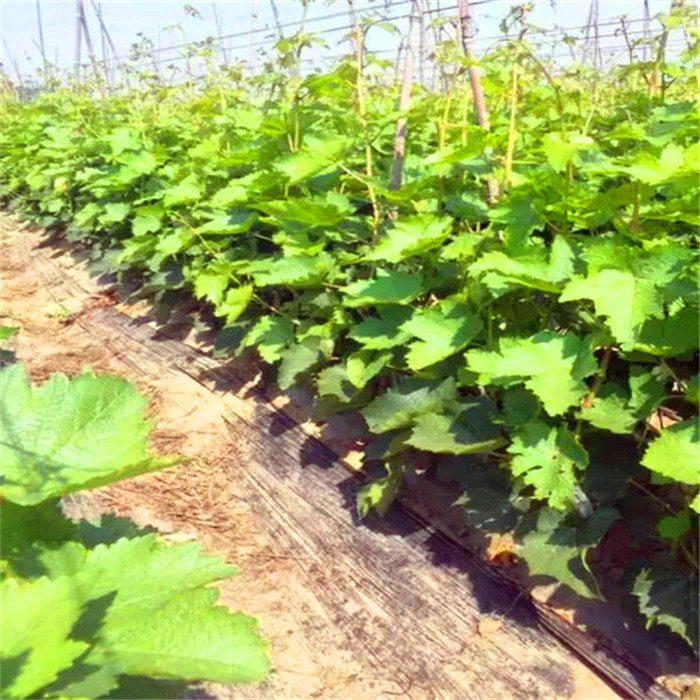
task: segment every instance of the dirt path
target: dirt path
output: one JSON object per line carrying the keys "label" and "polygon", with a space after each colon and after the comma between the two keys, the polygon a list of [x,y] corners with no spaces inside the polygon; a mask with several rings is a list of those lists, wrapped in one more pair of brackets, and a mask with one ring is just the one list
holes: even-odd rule
{"label": "dirt path", "polygon": [[3,323],[21,326],[13,347],[35,381],[43,381],[56,370],[75,375],[87,366],[129,377],[151,398],[151,412],[157,423],[152,442],[159,452],[185,454],[194,459],[191,465],[136,479],[95,492],[94,505],[158,528],[171,542],[194,539],[242,568],[242,575],[222,584],[222,602],[260,617],[262,633],[271,640],[274,672],[269,681],[256,688],[209,686],[205,691],[219,698],[375,698],[614,698],[619,697],[574,656],[544,633],[526,613],[521,613],[462,560],[456,549],[398,516],[370,528],[354,522],[346,478],[318,464],[289,466],[282,449],[283,438],[255,434],[255,416],[249,424],[230,425],[225,401],[189,376],[137,350],[116,334],[91,332],[99,321],[99,307],[114,303],[70,256],[57,254],[53,262],[69,271],[83,293],[61,294],[60,283],[46,283],[30,254],[41,239],[37,233],[4,216],[0,233],[0,271]]}

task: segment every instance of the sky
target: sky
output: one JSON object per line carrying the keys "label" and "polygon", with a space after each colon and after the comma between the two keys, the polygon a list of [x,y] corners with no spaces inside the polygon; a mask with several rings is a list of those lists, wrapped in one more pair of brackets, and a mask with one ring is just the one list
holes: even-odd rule
{"label": "sky", "polygon": [[[271,0],[219,0],[215,3],[192,1],[188,4],[197,10],[196,16],[186,11],[187,2],[168,0],[84,0],[85,11],[96,52],[101,52],[100,31],[94,7],[99,3],[104,23],[110,34],[118,54],[126,55],[140,32],[153,41],[163,65],[181,55],[181,50],[166,48],[186,41],[200,41],[210,36],[237,35],[223,41],[228,59],[248,60],[250,56],[250,30],[255,29],[253,51],[257,53],[256,64],[261,65],[260,52],[270,48],[278,37]],[[0,0],[1,61],[11,77],[16,79],[16,72],[33,73],[41,64],[36,0]],[[75,56],[76,0],[40,0],[46,59],[64,68],[71,66]],[[307,17],[307,31],[317,33],[327,41],[327,48],[318,47],[307,52],[309,62],[317,62],[323,57],[335,57],[349,50],[347,0],[311,0]],[[586,24],[592,0],[535,0],[529,22],[546,30],[556,27],[581,27]],[[620,52],[624,42],[615,32],[618,25],[608,24],[623,14],[635,21],[631,30],[642,32],[645,0],[599,0],[598,13],[602,46]],[[478,53],[487,50],[499,33],[498,23],[517,2],[498,0],[471,0],[477,32],[476,43]],[[372,12],[400,18],[395,22],[401,31],[406,31],[411,0],[355,0],[361,13]],[[399,40],[396,35],[378,27],[369,31],[368,46],[385,58],[395,58]],[[284,25],[301,21],[303,9],[301,0],[275,0],[280,23]],[[434,10],[440,9],[445,16],[454,17],[456,0],[420,0]],[[648,0],[651,16],[668,10],[671,0]],[[550,40],[551,48],[563,55],[569,50],[561,42],[558,47]],[[282,28],[286,36],[293,34],[296,26]],[[584,30],[579,28],[571,33],[580,36]],[[84,42],[82,60],[86,60]]]}

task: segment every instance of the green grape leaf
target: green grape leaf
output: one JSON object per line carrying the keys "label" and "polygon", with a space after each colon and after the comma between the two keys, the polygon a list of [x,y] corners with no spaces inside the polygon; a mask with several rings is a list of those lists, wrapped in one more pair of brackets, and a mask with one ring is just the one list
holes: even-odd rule
{"label": "green grape leaf", "polygon": [[153,534],[141,537],[121,540],[110,546],[99,546],[89,552],[84,565],[77,573],[75,584],[87,599],[98,600],[114,595],[114,602],[107,611],[96,644],[86,659],[87,663],[118,662],[124,674],[193,679],[205,677],[223,682],[248,682],[260,680],[267,674],[269,663],[266,656],[266,645],[256,634],[257,622],[246,615],[229,613],[225,608],[214,606],[219,592],[204,585],[234,575],[238,570],[206,554],[194,543],[167,546]]}
{"label": "green grape leaf", "polygon": [[690,402],[695,404],[700,403],[700,374],[695,373],[688,381],[683,394],[685,399]]}
{"label": "green grape leaf", "polygon": [[425,253],[441,245],[451,232],[453,223],[452,219],[448,217],[441,217],[429,214],[405,217],[395,222],[393,228],[388,230],[366,257],[369,260],[375,260],[386,261],[395,263],[413,256]]}
{"label": "green grape leaf", "polygon": [[317,364],[322,358],[320,347],[321,343],[321,339],[315,336],[311,336],[296,344],[287,349],[282,355],[281,363],[278,372],[278,383],[281,389],[285,391],[291,387],[299,376]]}
{"label": "green grape leaf", "polygon": [[24,698],[37,697],[37,691],[54,681],[60,672],[71,667],[75,660],[88,649],[88,643],[70,638],[71,632],[81,616],[82,601],[74,592],[74,582],[67,578],[52,581],[44,577],[30,583],[9,577],[0,583],[0,600],[3,612],[0,622],[0,655],[3,671],[3,690],[6,698]]}
{"label": "green grape leaf", "polygon": [[632,593],[638,598],[640,610],[647,618],[647,625],[665,625],[688,642],[694,650],[698,648],[698,575],[689,575],[680,571],[669,563],[669,566],[642,570],[635,580]]}
{"label": "green grape leaf", "polygon": [[234,210],[236,211],[218,212],[214,213],[213,218],[205,223],[197,227],[197,234],[222,235],[234,235],[248,232],[257,219],[257,214],[246,210]]}
{"label": "green grape leaf", "polygon": [[0,511],[0,552],[3,563],[12,568],[18,558],[25,556],[35,546],[39,547],[54,546],[75,537],[77,531],[76,526],[63,515],[57,501],[53,499],[31,506],[22,506],[9,501],[4,502]]}
{"label": "green grape leaf", "polygon": [[338,364],[325,368],[319,373],[317,380],[317,388],[320,396],[329,396],[337,398],[342,403],[350,403],[357,396],[358,389],[348,378],[347,368],[345,364]]}
{"label": "green grape leaf", "polygon": [[150,428],[143,415],[147,401],[130,382],[116,376],[84,374],[72,380],[61,374],[55,374],[41,387],[31,388],[22,364],[15,364],[0,370],[0,467],[2,475],[0,496],[21,505],[31,505],[81,489],[92,488],[176,463],[174,459],[158,459],[149,455],[146,449],[146,439]]}
{"label": "green grape leaf", "polygon": [[409,336],[400,326],[408,320],[412,313],[411,309],[407,307],[391,306],[380,306],[378,310],[379,318],[371,317],[367,318],[352,328],[348,337],[362,344],[366,350],[380,350],[393,348],[404,344]]}
{"label": "green grape leaf", "polygon": [[534,420],[539,416],[541,408],[538,400],[532,393],[523,387],[517,386],[504,392],[502,397],[503,407],[503,415],[505,424],[508,428],[512,429]]}
{"label": "green grape leaf", "polygon": [[696,494],[696,495],[693,499],[689,505],[689,506],[694,512],[699,513],[700,513],[700,494]]}
{"label": "green grape leaf", "polygon": [[339,225],[351,212],[352,208],[348,199],[340,194],[330,192],[324,197],[290,198],[282,200],[272,200],[255,204],[256,208],[273,218],[281,227],[293,230],[307,230],[317,227],[331,227]]}
{"label": "green grape leaf", "polygon": [[115,129],[103,138],[109,145],[114,156],[118,156],[125,151],[140,151],[143,147],[143,141],[140,137],[139,132],[132,128],[128,127],[120,127]]}
{"label": "green grape leaf", "polygon": [[630,365],[629,378],[630,398],[628,404],[635,412],[636,416],[640,418],[646,417],[655,410],[664,397],[666,392],[664,383],[660,381],[650,372],[640,365]]}
{"label": "green grape leaf", "polygon": [[455,404],[449,413],[426,413],[416,416],[410,437],[406,440],[406,444],[428,452],[460,455],[481,452],[490,452],[505,444],[505,440],[500,436],[498,428],[493,422],[493,407],[489,401],[475,400],[468,403]]}
{"label": "green grape leaf", "polygon": [[156,250],[166,256],[173,256],[180,252],[189,246],[195,238],[195,234],[192,230],[184,228],[178,228],[158,237],[156,245]]}
{"label": "green grape leaf", "polygon": [[450,302],[444,302],[440,305],[417,311],[402,325],[401,330],[420,339],[410,344],[407,356],[407,364],[411,370],[416,371],[449,357],[468,345],[482,329],[483,325],[480,318],[467,305]]}
{"label": "green grape leaf", "polygon": [[551,132],[544,135],[542,139],[542,150],[550,166],[557,172],[563,172],[566,168],[569,162],[582,150],[588,150],[596,147],[594,140],[580,134],[572,134],[565,137],[561,134],[556,132]]}
{"label": "green grape leaf", "polygon": [[205,299],[216,306],[222,303],[224,294],[231,280],[231,274],[234,270],[230,263],[223,261],[214,261],[205,268],[198,270],[193,274],[194,292],[196,297],[200,299]]}
{"label": "green grape leaf", "polygon": [[469,526],[487,533],[502,534],[513,532],[521,516],[517,508],[521,499],[513,492],[509,473],[492,461],[486,463],[480,457],[450,456],[440,460],[436,473],[438,480],[447,482],[454,481],[464,490],[454,505],[459,506]]}
{"label": "green grape leaf", "polygon": [[643,324],[649,318],[653,316],[662,317],[663,309],[661,296],[653,280],[638,277],[631,271],[615,269],[604,269],[590,275],[586,278],[574,278],[565,288],[560,297],[560,303],[584,298],[593,300],[597,314],[606,317],[609,327],[615,338],[626,350],[633,350]]}
{"label": "green grape leaf", "polygon": [[361,350],[350,354],[347,359],[346,365],[347,371],[347,378],[356,388],[361,389],[386,366],[387,363],[391,360],[393,353],[389,351],[379,352],[374,352],[367,350]]}
{"label": "green grape leaf", "polygon": [[658,438],[652,441],[641,460],[641,464],[651,471],[662,476],[673,480],[692,485],[697,485],[700,474],[700,430],[696,419],[688,419],[663,430]]}
{"label": "green grape leaf", "polygon": [[225,318],[225,327],[231,326],[245,311],[253,298],[254,290],[253,285],[244,285],[237,288],[229,289],[226,293],[221,302],[216,305],[215,312],[217,316]]}
{"label": "green grape leaf", "polygon": [[248,267],[248,271],[253,277],[257,286],[265,286],[278,285],[302,287],[315,286],[326,276],[333,266],[333,258],[327,254],[323,253],[315,256],[298,255],[294,256],[277,256],[253,261]]}
{"label": "green grape leaf", "polygon": [[640,329],[635,344],[635,349],[655,355],[665,357],[673,357],[698,348],[700,335],[700,321],[697,307],[687,306],[677,313],[665,318],[651,318],[646,320]]}
{"label": "green grape leaf", "polygon": [[619,386],[607,384],[602,389],[589,406],[584,406],[579,413],[579,417],[597,428],[620,434],[629,434],[640,418],[638,412],[630,407],[628,399]]}
{"label": "green grape leaf", "polygon": [[[167,546],[156,535],[150,534],[83,551],[69,566],[59,566],[50,574],[53,580],[39,579],[25,585],[22,590],[25,597],[12,606],[11,613],[3,616],[3,632],[26,627],[26,621],[35,613],[34,597],[55,587],[63,599],[77,608],[70,625],[74,627],[79,616],[82,628],[93,630],[78,651],[86,650],[82,665],[102,668],[102,677],[83,678],[82,683],[109,686],[109,675],[128,675],[193,680],[203,678],[224,682],[250,682],[262,680],[268,673],[267,645],[257,634],[257,620],[240,613],[231,613],[216,604],[219,591],[206,585],[218,579],[232,576],[237,570],[203,553],[195,543]],[[55,611],[44,610],[47,619],[56,621],[56,632],[44,636],[57,648],[50,653],[55,656],[66,647],[58,638],[66,626],[58,614],[69,617],[62,609],[61,600],[54,600]],[[42,641],[25,631],[19,644],[15,643],[9,654],[3,653],[4,658],[29,650],[29,663],[40,648],[48,656]],[[20,668],[20,678],[26,674],[25,667]],[[71,550],[81,545],[70,543]],[[69,683],[76,681],[68,675]],[[37,630],[43,626],[37,621]]]}
{"label": "green grape leaf", "polygon": [[201,200],[204,192],[203,186],[195,174],[191,173],[180,182],[166,189],[162,192],[163,198],[163,204],[168,207],[186,204]]}
{"label": "green grape leaf", "polygon": [[511,256],[499,251],[491,251],[483,254],[469,266],[469,275],[474,276],[482,276],[484,284],[497,289],[508,283],[531,288],[546,292],[559,293],[562,289],[564,282],[573,276],[575,254],[571,244],[566,237],[559,235],[554,239],[548,261],[545,256],[546,252],[541,248],[522,256]]}
{"label": "green grape leaf", "polygon": [[235,180],[213,194],[211,201],[211,205],[216,208],[226,208],[239,203],[247,201],[248,197],[247,187],[244,184],[238,183]]}
{"label": "green grape leaf", "polygon": [[132,222],[132,234],[135,236],[142,236],[146,234],[158,232],[161,228],[161,219],[159,216],[149,215],[137,215]]}
{"label": "green grape leaf", "polygon": [[491,220],[496,223],[505,224],[508,244],[512,247],[517,247],[523,244],[534,230],[542,229],[545,225],[547,220],[539,213],[540,203],[533,195],[529,194],[515,194],[491,210]]}
{"label": "green grape leaf", "polygon": [[410,425],[418,415],[440,410],[445,402],[456,397],[456,388],[454,380],[448,379],[440,383],[428,382],[413,377],[409,377],[401,380],[395,388],[388,389],[385,393],[377,397],[361,411],[372,433],[380,433]]}
{"label": "green grape leaf", "polygon": [[99,216],[99,223],[102,225],[107,226],[111,224],[123,222],[129,215],[131,211],[131,204],[127,202],[113,202],[104,204],[104,213]]}
{"label": "green grape leaf", "polygon": [[597,371],[597,365],[588,342],[573,335],[560,335],[551,331],[542,331],[534,336],[527,338],[505,337],[501,339],[498,351],[471,350],[466,353],[468,369],[478,374],[480,383],[484,385],[491,384],[508,387],[522,382],[539,398],[548,414],[553,416],[563,414],[571,407],[578,404],[588,389],[583,379]]}
{"label": "green grape leaf", "polygon": [[526,561],[531,576],[543,575],[552,578],[566,585],[583,598],[600,598],[597,585],[585,562],[589,549],[597,544],[619,515],[614,509],[605,507],[596,510],[591,516],[581,523],[569,524],[564,514],[546,507],[539,511],[536,526],[528,530],[522,527],[516,533],[516,553]]}
{"label": "green grape leaf", "polygon": [[395,499],[403,480],[403,470],[395,467],[387,466],[388,475],[380,479],[371,482],[363,486],[357,493],[357,510],[360,518],[365,518],[373,508],[381,517],[385,516],[389,508]]}
{"label": "green grape leaf", "polygon": [[379,304],[407,304],[418,296],[423,290],[424,280],[421,275],[406,272],[378,270],[376,280],[360,280],[345,287],[341,290],[345,294],[343,303],[347,306],[355,307]]}
{"label": "green grape leaf", "polygon": [[514,476],[521,477],[525,483],[534,487],[535,498],[546,500],[551,508],[563,511],[569,510],[574,502],[577,482],[577,471],[588,465],[588,455],[575,436],[563,425],[553,427],[541,421],[535,421],[522,425],[512,433],[512,442],[507,451],[512,455],[511,470]]}
{"label": "green grape leaf", "polygon": [[339,160],[348,146],[348,137],[330,133],[319,137],[306,135],[301,149],[295,153],[287,156],[274,164],[275,168],[286,174],[289,179],[289,183],[293,185],[315,176],[336,168]]}
{"label": "green grape leaf", "polygon": [[635,155],[632,164],[623,170],[628,173],[634,178],[646,184],[657,185],[672,178],[683,166],[683,159],[684,151],[678,144],[670,143],[661,153],[658,157],[646,151],[638,151]]}
{"label": "green grape leaf", "polygon": [[677,540],[691,530],[691,520],[688,512],[683,512],[678,515],[664,517],[659,520],[656,527],[658,534],[665,539]]}
{"label": "green grape leaf", "polygon": [[256,346],[262,358],[269,363],[273,363],[281,358],[283,350],[293,342],[294,334],[292,322],[287,317],[263,316],[247,333],[243,341],[243,346]]}

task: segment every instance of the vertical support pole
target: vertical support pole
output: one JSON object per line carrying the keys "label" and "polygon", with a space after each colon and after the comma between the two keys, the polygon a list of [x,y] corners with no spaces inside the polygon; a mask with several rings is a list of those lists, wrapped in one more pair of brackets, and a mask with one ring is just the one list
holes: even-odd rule
{"label": "vertical support pole", "polygon": [[425,86],[426,31],[426,19],[422,0],[417,0],[416,8],[419,24],[419,38],[418,61],[418,80],[421,86]]}
{"label": "vertical support pole", "polygon": [[[90,0],[92,8],[99,24],[101,37],[102,57],[105,69],[105,76],[108,84],[110,83],[116,69],[118,60],[118,55],[110,34],[103,19],[101,4],[96,2],[96,0]],[[109,56],[110,52],[114,63],[113,70],[110,70],[109,62],[110,62]]]}
{"label": "vertical support pole", "polygon": [[80,19],[81,0],[76,0],[76,27],[74,51],[75,77],[77,82],[80,78],[80,71],[82,32],[82,26]]}
{"label": "vertical support pole", "polygon": [[92,67],[95,79],[99,81],[99,76],[95,54],[85,14],[83,0],[76,0],[77,4],[77,22],[81,25],[83,37],[84,36],[89,59]]}
{"label": "vertical support pole", "polygon": [[[405,113],[410,107],[413,76],[413,49],[412,40],[414,21],[419,18],[420,12],[419,0],[413,0],[406,45],[403,76],[400,99],[400,111]],[[407,119],[405,115],[397,120],[394,143],[394,159],[390,186],[392,190],[401,189],[403,168],[406,153]]]}
{"label": "vertical support pole", "polygon": [[[469,63],[468,69],[469,77],[476,115],[479,126],[486,130],[490,130],[490,123],[479,70],[475,62],[475,54],[473,41],[472,20],[471,10],[468,0],[459,0],[458,6],[461,43],[465,55]],[[489,177],[487,181],[487,199],[489,203],[495,203],[499,195],[498,184],[495,178]]]}
{"label": "vertical support pole", "polygon": [[228,57],[226,49],[223,42],[223,35],[221,22],[217,10],[216,3],[212,1],[211,5],[212,9],[219,42],[219,52],[221,54],[224,64],[228,64]]}
{"label": "vertical support pole", "polygon": [[39,40],[39,44],[43,67],[45,74],[47,70],[47,62],[43,29],[42,17],[40,0],[36,0],[36,9],[38,30]]}
{"label": "vertical support pole", "polygon": [[259,4],[259,0],[253,0],[251,14],[251,21],[249,39],[249,55],[248,60],[250,68],[251,77],[255,75],[256,66],[255,64],[254,37],[258,16]]}

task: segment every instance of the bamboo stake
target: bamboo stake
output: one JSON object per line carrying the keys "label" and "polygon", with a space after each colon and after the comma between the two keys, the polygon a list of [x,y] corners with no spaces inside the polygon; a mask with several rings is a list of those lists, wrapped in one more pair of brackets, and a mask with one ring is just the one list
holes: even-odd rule
{"label": "bamboo stake", "polygon": [[374,187],[371,181],[374,173],[372,151],[368,133],[368,128],[363,66],[364,60],[364,34],[357,14],[354,0],[348,0],[351,21],[354,28],[356,69],[356,88],[358,108],[363,135],[365,155],[365,166],[366,184],[373,214],[373,229],[372,240],[376,243],[381,222],[379,204]]}
{"label": "bamboo stake", "polygon": [[363,62],[364,64],[364,34],[357,15],[355,5],[355,0],[348,0],[355,38],[356,80],[356,89],[360,119],[362,123],[365,141],[366,171],[366,176],[370,179],[373,175],[373,163],[371,147],[367,137],[366,99],[365,94]]}
{"label": "bamboo stake", "polygon": [[392,190],[400,190],[402,182],[403,167],[406,151],[407,121],[406,113],[410,107],[411,97],[411,90],[413,79],[413,50],[412,41],[413,29],[415,20],[421,17],[420,0],[413,0],[406,43],[406,49],[400,101],[400,110],[404,115],[397,120],[394,144],[394,159],[390,186]]}
{"label": "bamboo stake", "polygon": [[[469,77],[478,124],[485,130],[490,131],[490,125],[487,108],[482,86],[480,72],[475,61],[475,54],[472,33],[472,20],[471,11],[468,0],[460,0],[458,5],[460,24],[460,31],[462,47],[469,64]],[[499,195],[497,181],[491,176],[487,181],[487,198],[489,203],[495,203]]]}
{"label": "bamboo stake", "polygon": [[258,17],[259,0],[253,0],[251,15],[251,21],[249,39],[249,58],[248,60],[252,77],[255,73],[255,53],[253,44],[255,29]]}
{"label": "bamboo stake", "polygon": [[416,0],[417,11],[419,24],[419,29],[418,72],[420,85],[425,86],[425,75],[424,70],[426,46],[426,31],[425,14],[422,2],[421,0]]}
{"label": "bamboo stake", "polygon": [[215,2],[212,2],[211,5],[213,12],[214,19],[219,41],[219,51],[222,56],[224,64],[228,64],[228,57],[226,49],[224,45],[222,27]]}
{"label": "bamboo stake", "polygon": [[80,70],[82,34],[82,25],[80,21],[80,14],[81,0],[76,0],[76,28],[74,54],[75,72],[76,81],[79,81],[80,77]]}
{"label": "bamboo stake", "polygon": [[99,75],[93,46],[85,14],[83,0],[77,0],[77,5],[78,21],[82,28],[82,32],[84,36],[89,59],[92,67],[95,79],[99,81]]}
{"label": "bamboo stake", "polygon": [[517,137],[517,115],[518,93],[518,63],[514,62],[512,66],[511,99],[510,119],[509,124],[508,144],[504,168],[504,179],[503,183],[505,188],[508,189],[511,183],[515,148]]}
{"label": "bamboo stake", "polygon": [[36,0],[36,8],[37,20],[39,39],[39,45],[41,57],[42,58],[44,73],[47,69],[47,62],[43,29],[42,16],[41,9],[40,0]]}
{"label": "bamboo stake", "polygon": [[115,64],[114,67],[116,69],[118,61],[117,51],[103,18],[101,5],[94,0],[90,0],[92,8],[98,22],[100,28],[102,52],[103,60],[105,64],[105,74],[108,84],[110,81],[110,72],[108,55],[110,51]]}
{"label": "bamboo stake", "polygon": [[279,38],[282,39],[284,38],[284,34],[281,26],[279,12],[275,0],[269,0],[272,8],[274,19],[276,25]]}
{"label": "bamboo stake", "polygon": [[21,75],[18,64],[9,47],[5,38],[3,36],[2,40],[3,46],[15,73],[18,89],[21,84],[22,80]]}

